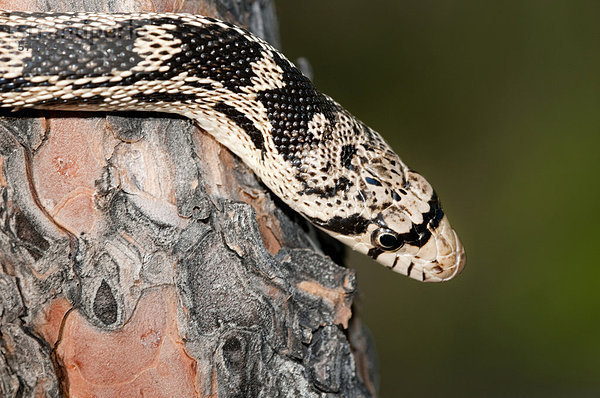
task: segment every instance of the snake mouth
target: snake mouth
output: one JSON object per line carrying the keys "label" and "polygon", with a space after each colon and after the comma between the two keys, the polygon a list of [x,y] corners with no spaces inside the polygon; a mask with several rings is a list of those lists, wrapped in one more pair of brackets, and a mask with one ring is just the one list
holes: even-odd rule
{"label": "snake mouth", "polygon": [[452,279],[461,272],[465,265],[466,261],[466,255],[463,246],[456,233],[451,227],[446,215],[440,222],[438,227],[431,231],[432,235],[429,244],[422,248],[417,255],[424,260],[421,275],[408,275],[414,278],[428,282],[440,282]]}
{"label": "snake mouth", "polygon": [[[451,240],[453,243],[453,248],[452,252],[446,255],[439,255],[437,259],[424,270],[424,277],[423,281],[430,282],[442,282],[452,279],[461,272],[465,265],[466,261],[466,255],[463,246],[454,230],[451,230]],[[446,237],[437,239],[446,239]]]}

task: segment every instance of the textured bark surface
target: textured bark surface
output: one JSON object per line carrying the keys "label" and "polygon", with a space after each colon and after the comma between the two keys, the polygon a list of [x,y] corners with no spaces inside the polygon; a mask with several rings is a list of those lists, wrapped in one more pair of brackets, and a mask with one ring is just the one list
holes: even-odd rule
{"label": "textured bark surface", "polygon": [[[128,396],[179,397],[203,396],[236,397],[317,396],[374,397],[374,362],[368,336],[350,308],[357,285],[353,271],[340,267],[324,255],[306,225],[272,197],[241,162],[188,120],[160,115],[113,115],[36,112],[13,114],[4,112],[0,118],[0,397],[35,396],[114,397]],[[137,11],[177,11],[215,16],[235,22],[276,44],[278,39],[274,9],[270,1],[63,1],[0,1],[0,8],[17,10],[130,12]]]}

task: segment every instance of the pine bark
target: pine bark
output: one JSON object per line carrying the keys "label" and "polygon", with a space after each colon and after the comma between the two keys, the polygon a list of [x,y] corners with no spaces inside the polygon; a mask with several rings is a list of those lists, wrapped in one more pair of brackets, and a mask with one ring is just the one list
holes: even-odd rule
{"label": "pine bark", "polygon": [[[134,396],[173,397],[211,396],[220,397],[375,397],[375,363],[367,332],[351,309],[357,285],[354,272],[334,263],[340,259],[338,244],[320,239],[313,229],[271,195],[241,161],[187,119],[164,115],[140,114],[94,114],[32,111],[0,114],[0,397],[113,397]],[[277,22],[271,0],[212,0],[191,2],[51,0],[46,2],[0,1],[0,8],[37,11],[188,12],[218,17],[246,27],[278,46]]]}

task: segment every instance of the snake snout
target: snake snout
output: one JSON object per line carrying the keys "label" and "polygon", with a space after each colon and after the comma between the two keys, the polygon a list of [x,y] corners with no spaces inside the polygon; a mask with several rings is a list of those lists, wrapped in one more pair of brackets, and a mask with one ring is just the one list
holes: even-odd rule
{"label": "snake snout", "polygon": [[466,255],[463,246],[456,233],[451,227],[445,215],[436,230],[432,231],[433,240],[435,243],[435,249],[436,253],[435,258],[428,266],[424,267],[425,281],[430,281],[434,282],[450,280],[460,273],[464,267],[466,260]]}

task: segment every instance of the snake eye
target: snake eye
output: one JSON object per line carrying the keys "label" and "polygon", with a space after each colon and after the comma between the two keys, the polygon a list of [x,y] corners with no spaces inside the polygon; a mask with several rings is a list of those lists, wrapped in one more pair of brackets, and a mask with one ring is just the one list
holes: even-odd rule
{"label": "snake eye", "polygon": [[377,247],[383,250],[387,251],[391,251],[396,250],[403,246],[404,242],[400,238],[397,233],[389,229],[385,228],[379,228],[373,232],[372,237],[372,243]]}

